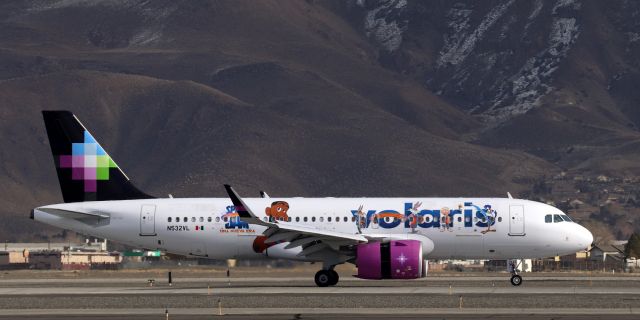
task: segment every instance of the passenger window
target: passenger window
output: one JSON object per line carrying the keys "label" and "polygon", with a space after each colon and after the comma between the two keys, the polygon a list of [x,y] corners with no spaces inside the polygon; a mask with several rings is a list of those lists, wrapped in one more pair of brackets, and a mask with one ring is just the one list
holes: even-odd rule
{"label": "passenger window", "polygon": [[228,220],[228,217],[224,217],[223,220],[225,222],[229,221]]}
{"label": "passenger window", "polygon": [[313,216],[311,219],[312,222],[315,222],[316,220],[315,216],[314,218]]}
{"label": "passenger window", "polygon": [[457,220],[459,221],[457,222],[462,222],[462,218],[460,217],[459,216]]}
{"label": "passenger window", "polygon": [[212,222],[212,217],[208,217],[207,220],[208,222]]}
{"label": "passenger window", "polygon": [[218,222],[220,222],[220,217],[216,217],[215,221]]}
{"label": "passenger window", "polygon": [[188,218],[186,217],[184,217],[183,220],[183,222],[188,222]]}
{"label": "passenger window", "polygon": [[308,217],[304,217],[303,220],[305,222],[309,221],[308,220]]}
{"label": "passenger window", "polygon": [[498,217],[498,222],[502,222],[502,217]]}
{"label": "passenger window", "polygon": [[554,223],[563,222],[563,220],[561,216],[556,214],[554,216]]}
{"label": "passenger window", "polygon": [[300,220],[300,217],[296,217],[295,220],[297,222],[301,221]]}
{"label": "passenger window", "polygon": [[196,218],[194,217],[192,217],[191,220],[192,222],[196,222]]}
{"label": "passenger window", "polygon": [[287,222],[291,222],[292,220],[291,216],[290,218],[289,216],[287,219]]}
{"label": "passenger window", "polygon": [[172,218],[170,217],[168,217],[168,222],[172,222]]}
{"label": "passenger window", "polygon": [[204,218],[202,217],[200,217],[199,220],[200,222],[204,222]]}
{"label": "passenger window", "polygon": [[328,222],[332,222],[332,218],[330,217],[328,217],[327,220]]}
{"label": "passenger window", "polygon": [[178,217],[176,217],[175,220],[178,224],[180,222],[180,218]]}
{"label": "passenger window", "polygon": [[348,222],[348,217],[344,217],[343,220],[344,222]]}
{"label": "passenger window", "polygon": [[321,216],[319,219],[320,222],[323,222],[324,220],[323,216],[322,218]]}
{"label": "passenger window", "polygon": [[552,221],[552,216],[553,215],[549,214],[545,216],[545,223],[551,223]]}
{"label": "passenger window", "polygon": [[353,223],[354,222],[356,221],[356,217],[354,216],[353,215],[351,219]]}

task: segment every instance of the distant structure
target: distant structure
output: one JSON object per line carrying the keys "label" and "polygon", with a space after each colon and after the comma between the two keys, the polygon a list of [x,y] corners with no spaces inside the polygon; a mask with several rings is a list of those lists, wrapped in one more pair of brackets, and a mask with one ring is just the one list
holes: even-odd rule
{"label": "distant structure", "polygon": [[85,243],[73,244],[69,242],[63,243],[54,243],[50,242],[44,243],[4,243],[4,250],[0,252],[0,269],[44,269],[67,270],[92,269],[118,269],[123,259],[118,252],[113,253],[107,252],[107,244],[106,240],[100,242],[96,239],[92,242],[87,239]]}

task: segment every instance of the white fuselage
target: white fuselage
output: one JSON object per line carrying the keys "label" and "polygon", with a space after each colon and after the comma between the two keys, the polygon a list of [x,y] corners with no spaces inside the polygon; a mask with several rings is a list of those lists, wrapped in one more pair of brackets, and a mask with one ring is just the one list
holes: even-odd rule
{"label": "white fuselage", "polygon": [[[545,257],[568,254],[587,249],[593,239],[590,232],[576,223],[556,218],[553,223],[554,215],[565,216],[560,210],[548,205],[526,200],[498,198],[246,198],[245,203],[262,219],[268,219],[265,210],[275,201],[285,201],[289,204],[288,215],[290,221],[278,222],[349,234],[397,236],[414,233],[427,237],[433,241],[433,251],[428,254],[427,259],[500,259]],[[162,250],[170,253],[218,259],[275,257],[296,259],[300,247],[284,251],[284,243],[263,251],[254,249],[256,239],[265,230],[264,226],[245,224],[235,214],[231,201],[227,198],[191,198],[177,199],[154,199],[88,202],[57,204],[34,209],[34,219],[47,224],[141,248]],[[80,218],[48,213],[48,209],[101,214],[102,218]],[[414,209],[413,205],[419,202],[420,206]]]}

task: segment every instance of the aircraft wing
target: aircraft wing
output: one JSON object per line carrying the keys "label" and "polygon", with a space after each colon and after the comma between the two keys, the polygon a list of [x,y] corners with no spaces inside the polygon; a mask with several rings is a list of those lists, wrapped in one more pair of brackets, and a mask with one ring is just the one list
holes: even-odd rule
{"label": "aircraft wing", "polygon": [[331,250],[338,251],[340,246],[369,242],[367,238],[360,234],[352,234],[318,229],[294,224],[284,221],[264,221],[254,214],[242,199],[231,186],[225,185],[226,190],[235,207],[240,218],[247,223],[261,225],[267,227],[263,235],[267,237],[264,243],[289,242],[285,249],[289,249],[301,246],[303,249],[299,256],[307,256],[318,253],[323,250]]}

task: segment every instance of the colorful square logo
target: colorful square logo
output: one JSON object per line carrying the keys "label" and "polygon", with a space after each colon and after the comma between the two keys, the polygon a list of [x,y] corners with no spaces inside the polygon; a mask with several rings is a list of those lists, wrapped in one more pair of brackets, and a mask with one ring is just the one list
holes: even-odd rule
{"label": "colorful square logo", "polygon": [[109,168],[117,168],[117,166],[104,150],[91,135],[88,131],[84,130],[84,142],[80,143],[72,143],[72,155],[59,155],[60,168],[68,168],[72,169],[72,180],[84,180],[84,192],[97,192],[97,180],[109,180]]}

